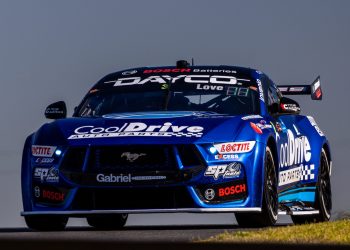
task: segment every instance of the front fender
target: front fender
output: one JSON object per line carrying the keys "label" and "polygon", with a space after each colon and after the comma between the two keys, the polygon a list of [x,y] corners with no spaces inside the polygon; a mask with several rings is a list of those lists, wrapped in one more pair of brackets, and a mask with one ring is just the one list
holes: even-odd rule
{"label": "front fender", "polygon": [[32,135],[28,136],[25,142],[22,155],[21,176],[21,183],[22,197],[23,207],[24,211],[32,211],[32,204],[31,195],[32,191],[31,180],[31,161],[30,163],[31,155],[31,146],[33,142],[34,134],[30,134]]}

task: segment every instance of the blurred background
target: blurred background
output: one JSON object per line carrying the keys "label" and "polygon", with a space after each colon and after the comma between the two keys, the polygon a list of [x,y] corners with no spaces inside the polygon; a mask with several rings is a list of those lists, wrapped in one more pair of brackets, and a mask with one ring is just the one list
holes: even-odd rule
{"label": "blurred background", "polygon": [[[63,0],[59,1],[35,0],[0,0],[0,107],[1,111],[0,136],[0,227],[21,227],[25,224],[19,213],[22,209],[20,183],[21,152],[26,136],[38,129],[41,124],[49,121],[44,118],[44,110],[47,105],[61,99],[67,103],[70,115],[91,86],[106,74],[132,67],[163,65],[175,65],[176,60],[193,58],[196,65],[217,65],[222,64],[252,67],[265,72],[278,84],[309,84],[320,74],[325,98],[322,102],[311,101],[307,96],[295,98],[301,104],[303,114],[313,114],[321,129],[327,134],[331,144],[333,156],[333,174],[332,178],[334,213],[350,211],[349,187],[350,171],[348,159],[350,153],[349,112],[350,83],[348,78],[350,54],[350,1],[300,0],[287,1],[271,0],[217,0],[179,0],[175,1],[157,0],[140,1],[94,0]],[[129,217],[128,225],[154,224],[234,224],[234,214],[208,215],[188,215],[134,215]],[[86,225],[83,220],[75,219],[68,225]]]}

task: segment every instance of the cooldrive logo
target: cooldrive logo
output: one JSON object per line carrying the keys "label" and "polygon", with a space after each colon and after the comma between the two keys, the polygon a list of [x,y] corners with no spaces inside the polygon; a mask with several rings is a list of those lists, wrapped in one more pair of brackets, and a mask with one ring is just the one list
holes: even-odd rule
{"label": "cooldrive logo", "polygon": [[55,146],[46,146],[32,145],[32,155],[36,157],[52,157],[53,154],[56,148]]}
{"label": "cooldrive logo", "polygon": [[287,132],[287,142],[281,144],[280,153],[280,168],[296,165],[300,164],[304,162],[309,162],[311,159],[311,147],[308,138],[305,136],[295,137],[292,131],[288,129]]}
{"label": "cooldrive logo", "polygon": [[176,126],[169,122],[159,125],[148,125],[144,123],[138,122],[133,122],[131,123],[124,123],[121,127],[115,126],[108,127],[106,128],[102,127],[88,126],[82,126],[75,129],[73,134],[68,137],[68,139],[100,138],[119,137],[146,137],[144,136],[153,137],[151,136],[160,137],[202,137],[204,128],[200,126]]}

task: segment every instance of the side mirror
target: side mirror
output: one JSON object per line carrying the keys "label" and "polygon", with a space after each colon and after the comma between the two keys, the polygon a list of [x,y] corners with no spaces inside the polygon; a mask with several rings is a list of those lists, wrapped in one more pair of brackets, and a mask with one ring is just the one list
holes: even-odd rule
{"label": "side mirror", "polygon": [[301,108],[300,110],[300,105],[295,101],[291,99],[286,97],[282,97],[280,100],[279,113],[286,114],[300,114]]}
{"label": "side mirror", "polygon": [[51,104],[46,108],[45,113],[45,117],[48,119],[59,119],[66,118],[67,114],[67,110],[66,105],[64,101],[60,101]]}

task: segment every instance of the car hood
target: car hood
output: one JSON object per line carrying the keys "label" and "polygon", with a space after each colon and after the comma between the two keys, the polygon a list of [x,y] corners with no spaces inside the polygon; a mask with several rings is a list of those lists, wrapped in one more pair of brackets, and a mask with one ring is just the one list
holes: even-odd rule
{"label": "car hood", "polygon": [[233,116],[225,115],[209,112],[169,112],[120,113],[116,114],[111,114],[96,118],[70,118],[58,120],[45,125],[37,132],[36,141],[37,144],[55,145],[69,145],[73,146],[90,145],[135,144],[175,144],[204,143],[233,141],[241,131],[245,121],[241,119],[243,116]]}

